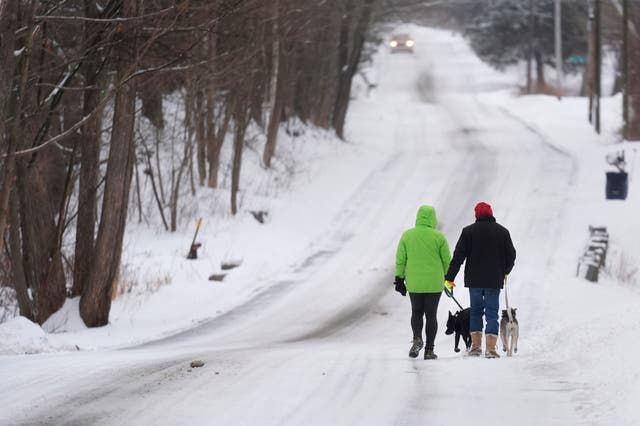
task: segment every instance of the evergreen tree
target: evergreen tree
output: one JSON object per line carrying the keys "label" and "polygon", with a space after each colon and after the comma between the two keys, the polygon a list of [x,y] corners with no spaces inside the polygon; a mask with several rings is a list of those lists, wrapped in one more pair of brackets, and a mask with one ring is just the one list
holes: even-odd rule
{"label": "evergreen tree", "polygon": [[[555,65],[554,28],[554,0],[535,0],[531,2],[524,0],[492,0],[486,2],[482,12],[474,17],[465,29],[465,35],[469,40],[471,46],[481,59],[499,69],[519,62],[528,58],[530,49],[538,72],[538,82],[544,83],[543,64]],[[585,55],[587,50],[587,2],[563,2],[562,7],[563,54],[565,59],[574,55]]]}

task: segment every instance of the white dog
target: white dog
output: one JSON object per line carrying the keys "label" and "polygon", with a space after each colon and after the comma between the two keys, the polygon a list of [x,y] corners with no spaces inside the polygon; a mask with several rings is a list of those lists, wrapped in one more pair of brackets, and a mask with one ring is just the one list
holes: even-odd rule
{"label": "white dog", "polygon": [[500,333],[503,346],[503,351],[507,351],[507,356],[512,356],[512,352],[517,352],[517,348],[519,333],[519,326],[516,317],[516,308],[511,308],[508,310],[502,310],[502,316],[500,326]]}

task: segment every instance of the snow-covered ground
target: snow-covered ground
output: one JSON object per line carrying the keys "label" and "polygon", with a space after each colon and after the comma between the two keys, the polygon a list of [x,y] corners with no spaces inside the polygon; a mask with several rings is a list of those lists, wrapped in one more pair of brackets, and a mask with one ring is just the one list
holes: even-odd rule
{"label": "snow-covered ground", "polygon": [[[308,129],[299,138],[282,134],[275,171],[259,169],[259,141],[249,153],[243,176],[242,213],[236,218],[224,214],[226,192],[203,193],[192,207],[193,224],[184,224],[177,236],[139,225],[129,226],[124,257],[132,290],[115,299],[109,327],[86,330],[77,317],[77,301],[72,300],[41,329],[19,318],[0,325],[1,424],[375,424],[494,424],[498,418],[521,425],[635,425],[640,419],[632,403],[640,398],[640,367],[634,360],[639,325],[640,277],[632,269],[640,261],[638,206],[640,199],[635,145],[616,145],[621,100],[617,98],[604,99],[602,136],[596,135],[585,119],[587,107],[585,98],[519,97],[516,78],[490,69],[474,56],[462,38],[443,31],[408,26],[417,43],[414,55],[391,55],[383,46],[367,73],[378,85],[369,93],[360,85],[350,108],[346,144],[324,132]],[[511,304],[517,307],[521,328],[520,351],[513,359],[467,359],[453,352],[453,338],[442,333],[448,310],[456,305],[443,297],[439,312],[441,331],[436,341],[437,362],[406,358],[411,336],[408,300],[392,291],[394,252],[401,232],[412,225],[419,204],[435,206],[441,226],[453,247],[462,227],[473,220],[473,207],[478,200],[492,203],[497,220],[509,228],[519,255],[508,287]],[[587,240],[589,224],[607,226],[611,235],[610,271],[595,285],[576,277],[576,264]],[[626,202],[604,200],[605,153],[625,148],[630,167],[630,193]],[[195,218],[205,219],[198,240],[203,243],[198,261],[185,260]],[[207,281],[224,261],[242,261],[222,282]],[[253,219],[248,210],[269,210],[269,219],[264,226]],[[460,303],[469,304],[465,289],[455,290]],[[204,368],[189,369],[192,359],[204,360]]]}

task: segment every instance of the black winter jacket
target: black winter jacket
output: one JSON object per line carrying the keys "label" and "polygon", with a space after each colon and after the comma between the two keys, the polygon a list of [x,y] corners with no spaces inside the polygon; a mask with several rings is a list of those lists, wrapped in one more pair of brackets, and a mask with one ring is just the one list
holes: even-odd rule
{"label": "black winter jacket", "polygon": [[514,265],[516,254],[508,229],[497,223],[493,216],[485,216],[477,219],[475,223],[463,228],[461,235],[456,245],[451,263],[445,278],[448,282],[454,280],[463,262],[465,262],[465,287],[476,288],[503,288],[505,275],[510,273]]}

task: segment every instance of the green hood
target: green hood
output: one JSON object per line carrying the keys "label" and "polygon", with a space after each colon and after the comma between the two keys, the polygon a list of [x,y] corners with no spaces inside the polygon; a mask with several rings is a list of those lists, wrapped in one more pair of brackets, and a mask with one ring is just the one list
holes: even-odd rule
{"label": "green hood", "polygon": [[449,267],[451,256],[448,244],[444,235],[436,229],[437,222],[435,208],[424,205],[419,208],[416,219],[416,226],[404,232],[399,242],[396,254],[396,275],[405,279],[407,290],[411,293],[442,293],[444,286],[444,276]]}
{"label": "green hood", "polygon": [[416,226],[426,226],[435,229],[437,225],[437,221],[435,209],[433,207],[426,205],[422,205],[419,209],[417,213],[416,220]]}

